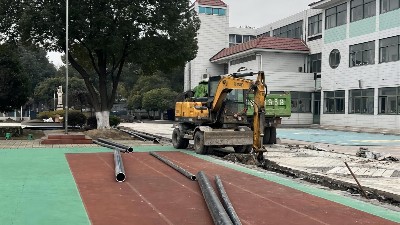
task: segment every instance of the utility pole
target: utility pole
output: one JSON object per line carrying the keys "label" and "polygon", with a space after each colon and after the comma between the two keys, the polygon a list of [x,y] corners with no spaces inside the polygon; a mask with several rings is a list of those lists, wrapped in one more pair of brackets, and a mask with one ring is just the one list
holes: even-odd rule
{"label": "utility pole", "polygon": [[68,134],[68,50],[69,52],[68,45],[68,0],[66,0],[66,86],[65,103],[65,134]]}

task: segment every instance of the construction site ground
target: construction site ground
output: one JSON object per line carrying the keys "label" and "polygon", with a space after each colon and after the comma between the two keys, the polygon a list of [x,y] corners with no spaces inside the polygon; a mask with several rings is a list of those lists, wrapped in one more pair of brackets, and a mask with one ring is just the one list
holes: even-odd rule
{"label": "construction site ground", "polygon": [[[149,151],[155,151],[193,173],[203,170],[214,184],[214,175],[220,175],[237,213],[243,224],[400,224],[400,211],[398,206],[381,203],[376,200],[364,200],[360,196],[315,185],[300,179],[261,169],[255,166],[226,161],[211,155],[198,155],[189,149],[177,151],[167,142],[156,144],[134,140],[116,140],[116,142],[134,147],[134,153],[122,154],[127,178],[123,183],[115,183],[113,154],[110,149],[91,145],[41,145],[39,140],[0,140],[0,177],[2,181],[0,185],[0,224],[139,224],[212,224],[212,220],[197,183],[188,179],[148,154]],[[377,189],[394,196],[400,196],[399,163],[367,159],[354,156],[359,146],[338,148],[330,143],[321,144],[310,142],[281,139],[281,144],[267,147],[266,157],[280,169],[285,168],[345,182],[354,182],[344,169],[344,160],[353,168],[362,185],[372,192]],[[127,123],[122,126],[170,138],[173,123],[155,122],[153,123]],[[367,146],[372,151],[380,150],[395,156],[400,152],[400,147],[394,144],[389,146],[391,153],[381,146]]]}

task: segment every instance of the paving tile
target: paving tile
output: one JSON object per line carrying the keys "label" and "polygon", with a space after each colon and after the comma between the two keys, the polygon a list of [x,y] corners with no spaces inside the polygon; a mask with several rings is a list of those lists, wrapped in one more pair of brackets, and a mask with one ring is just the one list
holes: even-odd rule
{"label": "paving tile", "polygon": [[395,170],[387,170],[381,175],[384,177],[391,177]]}
{"label": "paving tile", "polygon": [[371,175],[377,177],[381,177],[386,170],[387,169],[378,169]]}

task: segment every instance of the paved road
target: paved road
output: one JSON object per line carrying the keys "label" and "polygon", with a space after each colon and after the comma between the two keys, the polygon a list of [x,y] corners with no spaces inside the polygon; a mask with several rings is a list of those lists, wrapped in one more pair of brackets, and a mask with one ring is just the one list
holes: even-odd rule
{"label": "paved road", "polygon": [[365,133],[349,132],[328,130],[314,129],[302,129],[298,128],[294,129],[289,129],[281,128],[277,130],[278,137],[285,139],[304,141],[310,142],[332,144],[348,146],[400,146],[400,136],[394,135],[373,134],[369,133]]}

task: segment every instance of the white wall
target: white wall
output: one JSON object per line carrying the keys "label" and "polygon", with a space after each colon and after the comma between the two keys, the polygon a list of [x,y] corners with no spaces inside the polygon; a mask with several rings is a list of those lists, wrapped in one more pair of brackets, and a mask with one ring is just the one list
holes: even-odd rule
{"label": "white wall", "polygon": [[228,35],[230,34],[247,35],[253,35],[255,36],[257,32],[257,30],[252,28],[245,28],[239,27],[241,28],[233,27],[229,27],[228,31]]}
{"label": "white wall", "polygon": [[[381,14],[379,12],[379,1],[377,1],[376,28],[374,33],[363,35],[352,38],[349,37],[349,22],[346,26],[347,34],[347,39],[327,44],[323,44],[322,53],[322,91],[346,90],[345,105],[346,113],[348,113],[348,90],[360,88],[359,84],[359,80],[363,81],[361,89],[371,88],[375,88],[374,107],[374,115],[348,114],[325,114],[321,115],[321,125],[331,125],[357,127],[372,127],[386,129],[400,129],[400,115],[378,115],[378,89],[384,87],[393,87],[400,86],[400,61],[387,63],[379,63],[379,39],[393,36],[400,35],[400,27],[395,28],[382,31],[379,31],[379,18]],[[375,41],[375,64],[353,67],[349,68],[349,47],[352,45],[371,41]],[[335,69],[330,68],[329,63],[329,54],[334,49],[338,49],[341,54],[341,61],[339,67]],[[321,106],[322,106],[321,113],[323,113],[324,100],[322,97]]]}
{"label": "white wall", "polygon": [[[197,35],[198,43],[198,51],[197,55],[195,59],[191,61],[191,72],[189,73],[188,69],[185,70],[185,90],[191,89],[198,85],[198,84],[203,78],[203,74],[207,74],[211,76],[223,74],[223,65],[214,64],[210,62],[210,58],[229,45],[228,41],[229,41],[228,29],[229,27],[229,9],[227,8],[225,16],[213,15],[199,14],[199,18],[201,22],[201,25]],[[195,10],[198,11],[198,6],[197,2],[194,7]],[[190,73],[192,77],[188,78]],[[218,8],[224,8],[222,7],[215,7]]]}

